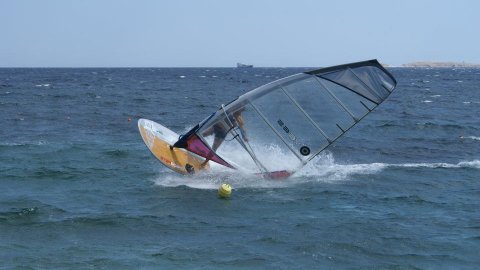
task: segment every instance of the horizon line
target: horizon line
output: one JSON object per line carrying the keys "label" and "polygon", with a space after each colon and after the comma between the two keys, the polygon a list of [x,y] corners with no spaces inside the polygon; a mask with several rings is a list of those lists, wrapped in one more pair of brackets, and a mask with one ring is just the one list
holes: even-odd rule
{"label": "horizon line", "polygon": [[[328,66],[258,66],[248,67],[226,66],[0,66],[0,68],[16,68],[20,69],[23,68],[27,69],[34,68],[66,68],[64,69],[83,68],[87,69],[100,68],[104,69],[113,68],[117,68],[121,69],[125,68],[232,68],[236,69],[247,70],[251,68],[322,68]],[[394,68],[401,67],[424,67],[422,66],[409,66],[407,65],[424,64],[455,64],[476,66],[480,66],[480,64],[470,62],[462,61],[436,61],[419,60],[410,62],[397,65],[380,62],[381,66]]]}

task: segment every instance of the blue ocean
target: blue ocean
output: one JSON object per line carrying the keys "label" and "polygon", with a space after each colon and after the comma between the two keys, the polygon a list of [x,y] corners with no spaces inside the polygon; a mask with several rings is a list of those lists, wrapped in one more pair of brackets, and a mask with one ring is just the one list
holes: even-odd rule
{"label": "blue ocean", "polygon": [[[478,269],[480,260],[480,69],[446,68],[388,68],[398,81],[397,88],[389,98],[358,124],[291,178],[280,181],[239,174],[233,171],[210,172],[202,175],[182,176],[166,168],[149,152],[138,131],[137,119],[146,118],[166,126],[178,133],[183,133],[216,110],[219,106],[258,86],[310,68],[44,68],[22,69],[2,68],[0,74],[0,269]],[[233,191],[230,199],[219,199],[217,189],[223,183],[232,184]]]}

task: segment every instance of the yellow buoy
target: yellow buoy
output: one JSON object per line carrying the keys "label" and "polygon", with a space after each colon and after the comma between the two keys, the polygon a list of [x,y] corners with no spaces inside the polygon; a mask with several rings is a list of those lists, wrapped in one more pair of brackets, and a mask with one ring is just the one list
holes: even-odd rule
{"label": "yellow buoy", "polygon": [[223,184],[219,187],[218,192],[219,197],[223,198],[227,198],[231,195],[232,189],[230,185],[228,184]]}

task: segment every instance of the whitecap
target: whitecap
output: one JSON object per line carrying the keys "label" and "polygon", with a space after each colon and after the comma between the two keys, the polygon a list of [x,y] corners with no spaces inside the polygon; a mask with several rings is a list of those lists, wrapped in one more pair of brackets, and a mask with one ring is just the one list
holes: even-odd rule
{"label": "whitecap", "polygon": [[460,136],[461,139],[466,139],[479,140],[480,142],[480,137],[472,136]]}
{"label": "whitecap", "polygon": [[419,168],[480,168],[480,160],[474,160],[472,161],[462,161],[456,164],[446,163],[416,163],[396,164],[392,164],[388,166],[392,167],[398,167]]}
{"label": "whitecap", "polygon": [[386,168],[389,164],[381,163],[359,164],[336,164],[334,160],[333,155],[329,154],[324,154],[326,155],[320,156],[300,170],[300,171],[293,176],[298,177],[311,177],[315,176],[320,178],[323,181],[331,182],[332,181],[336,181],[348,179],[350,175],[357,174],[375,174]]}
{"label": "whitecap", "polygon": [[3,146],[18,146],[35,145],[40,146],[48,144],[47,143],[47,142],[43,140],[39,140],[41,141],[27,142],[0,142],[0,145]]}
{"label": "whitecap", "polygon": [[434,101],[429,100],[425,100],[421,102],[426,103],[430,103]]}

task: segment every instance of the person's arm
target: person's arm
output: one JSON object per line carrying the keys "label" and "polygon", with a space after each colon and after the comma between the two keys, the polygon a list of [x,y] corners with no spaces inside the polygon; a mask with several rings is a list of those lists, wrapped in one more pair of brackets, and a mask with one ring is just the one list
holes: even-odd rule
{"label": "person's arm", "polygon": [[237,115],[236,116],[236,120],[240,129],[241,135],[242,133],[243,140],[248,141],[247,133],[246,132],[245,127],[245,123],[243,117],[239,114]]}

